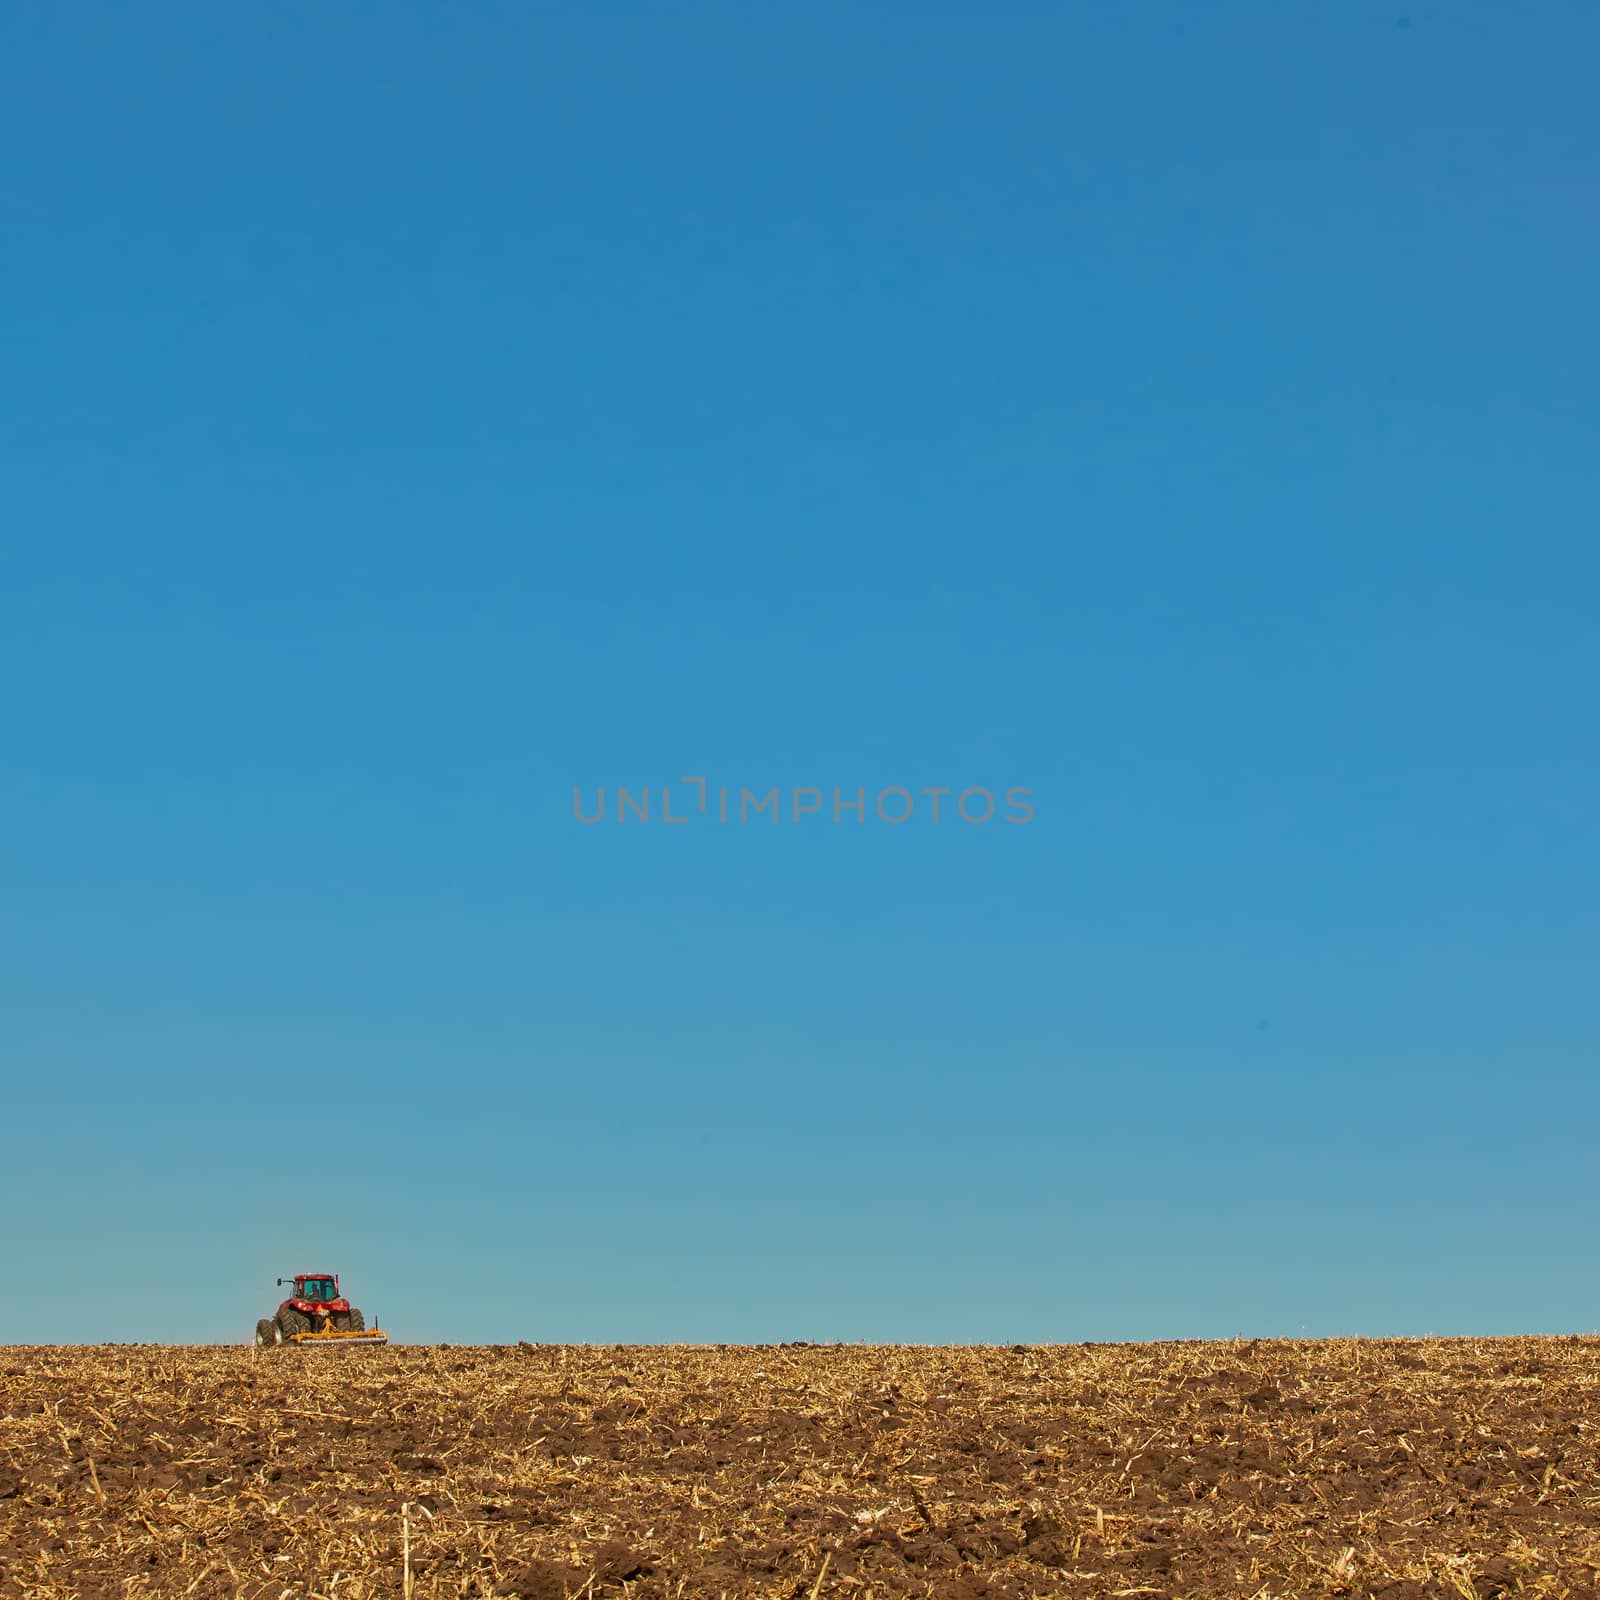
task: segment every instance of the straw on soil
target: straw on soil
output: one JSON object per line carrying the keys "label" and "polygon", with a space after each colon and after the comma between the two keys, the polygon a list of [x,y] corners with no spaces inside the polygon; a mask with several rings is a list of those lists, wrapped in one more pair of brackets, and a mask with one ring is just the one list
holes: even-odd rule
{"label": "straw on soil", "polygon": [[1590,1595],[1600,1568],[1600,1340],[1517,1339],[1015,1348],[373,1348],[331,1362],[280,1351],[138,1347],[0,1349],[0,1596],[39,1600],[160,1597],[318,1600],[746,1596],[1023,1600],[1029,1596],[1411,1596]]}

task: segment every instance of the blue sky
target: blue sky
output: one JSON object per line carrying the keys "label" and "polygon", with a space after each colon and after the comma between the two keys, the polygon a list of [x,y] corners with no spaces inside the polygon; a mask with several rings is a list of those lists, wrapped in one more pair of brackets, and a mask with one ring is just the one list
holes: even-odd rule
{"label": "blue sky", "polygon": [[[1596,1328],[1596,685],[1597,17],[1589,6],[1403,5],[615,7],[18,8],[0,31],[0,1066],[6,1263],[36,1294],[0,1299],[0,1341],[246,1338],[284,1270],[328,1267],[401,1338],[452,1340],[1045,1339]],[[660,787],[691,774],[717,786],[1030,788],[1032,822],[833,821],[579,825],[572,790]]]}

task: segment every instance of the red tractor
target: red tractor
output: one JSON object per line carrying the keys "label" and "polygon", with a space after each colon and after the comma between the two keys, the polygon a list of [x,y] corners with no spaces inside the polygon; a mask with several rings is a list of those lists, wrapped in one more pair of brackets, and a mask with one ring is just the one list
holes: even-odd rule
{"label": "red tractor", "polygon": [[376,1329],[367,1331],[363,1313],[342,1296],[337,1275],[325,1273],[298,1273],[290,1280],[278,1278],[279,1286],[292,1282],[292,1294],[281,1303],[274,1318],[263,1318],[257,1323],[255,1343],[258,1348],[292,1343],[301,1346],[323,1342],[359,1340],[370,1343],[387,1343],[387,1335]]}

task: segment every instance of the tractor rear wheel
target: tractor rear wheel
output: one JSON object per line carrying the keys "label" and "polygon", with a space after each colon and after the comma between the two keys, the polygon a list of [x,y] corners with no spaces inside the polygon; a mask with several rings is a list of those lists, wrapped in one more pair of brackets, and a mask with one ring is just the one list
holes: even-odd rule
{"label": "tractor rear wheel", "polygon": [[363,1313],[358,1309],[352,1307],[348,1314],[347,1323],[349,1331],[356,1333],[363,1333],[366,1327]]}
{"label": "tractor rear wheel", "polygon": [[287,1342],[294,1334],[310,1332],[311,1324],[308,1317],[291,1307],[284,1307],[278,1314],[278,1325],[281,1332],[279,1342]]}
{"label": "tractor rear wheel", "polygon": [[255,1348],[265,1348],[275,1345],[278,1341],[275,1321],[269,1318],[259,1319],[256,1326],[255,1337]]}

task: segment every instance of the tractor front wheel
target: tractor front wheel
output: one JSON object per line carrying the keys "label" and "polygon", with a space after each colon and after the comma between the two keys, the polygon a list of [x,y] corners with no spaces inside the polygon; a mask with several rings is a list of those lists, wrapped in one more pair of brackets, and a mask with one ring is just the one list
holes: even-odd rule
{"label": "tractor front wheel", "polygon": [[278,1313],[279,1342],[286,1342],[296,1334],[309,1332],[311,1327],[310,1319],[302,1313],[290,1307],[286,1307]]}
{"label": "tractor front wheel", "polygon": [[255,1337],[255,1347],[259,1349],[275,1345],[278,1341],[275,1321],[269,1318],[259,1319],[256,1326]]}

